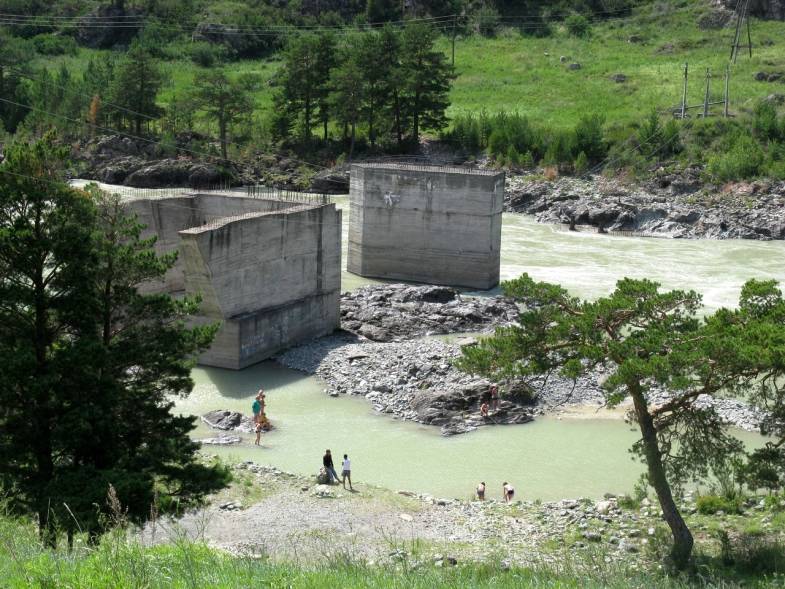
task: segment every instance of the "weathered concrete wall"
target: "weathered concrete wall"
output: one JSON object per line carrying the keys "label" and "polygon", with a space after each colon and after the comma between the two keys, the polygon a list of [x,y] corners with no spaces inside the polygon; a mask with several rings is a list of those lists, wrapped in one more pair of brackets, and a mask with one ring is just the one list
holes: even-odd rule
{"label": "weathered concrete wall", "polygon": [[178,263],[167,274],[164,284],[150,286],[147,290],[201,295],[202,305],[198,323],[221,322],[221,327],[210,349],[198,358],[201,364],[237,369],[256,363],[293,344],[331,332],[339,326],[341,247],[341,212],[332,205],[316,205],[216,194],[196,194],[175,198],[129,201],[128,206],[147,227],[146,234],[158,236],[156,248],[159,253],[179,251]]}
{"label": "weathered concrete wall", "polygon": [[499,283],[501,224],[504,184],[504,173],[429,166],[404,166],[393,164],[360,164],[352,166],[350,193],[351,218],[349,234],[348,271],[364,276],[489,289]]}
{"label": "weathered concrete wall", "polygon": [[[225,217],[255,212],[268,212],[292,206],[291,202],[215,194],[200,194],[196,193],[179,197],[130,200],[126,204],[129,210],[137,215],[139,222],[146,226],[143,237],[157,236],[156,251],[159,255],[178,250],[180,242],[180,231],[215,221]],[[150,286],[149,290],[165,292],[177,292],[185,290],[182,261],[179,257],[174,267],[166,274],[164,284]]]}
{"label": "weathered concrete wall", "polygon": [[341,212],[332,205],[315,206],[303,205],[292,207],[270,213],[252,213],[181,231],[186,293],[201,293],[204,302],[202,312],[206,318],[222,319],[224,324],[215,343],[199,360],[204,364],[239,369],[265,359],[278,351],[301,341],[329,333],[339,326]]}

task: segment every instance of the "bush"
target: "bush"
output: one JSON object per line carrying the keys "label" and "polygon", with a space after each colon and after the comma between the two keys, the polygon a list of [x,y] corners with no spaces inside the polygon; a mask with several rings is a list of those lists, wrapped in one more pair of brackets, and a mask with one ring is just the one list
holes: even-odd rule
{"label": "bush", "polygon": [[500,23],[500,16],[498,11],[492,6],[488,4],[481,6],[475,14],[473,19],[476,32],[485,37],[492,37],[497,33]]}
{"label": "bush", "polygon": [[711,515],[721,511],[728,513],[741,513],[742,501],[738,499],[730,499],[716,495],[704,495],[697,498],[696,505],[698,512],[704,515]]}
{"label": "bush", "polygon": [[771,103],[763,101],[756,106],[753,117],[753,132],[756,137],[765,141],[769,141],[785,139],[781,134],[781,130],[777,118],[777,114],[775,108]]}
{"label": "bush", "polygon": [[577,14],[572,14],[565,19],[565,25],[570,35],[582,38],[588,37],[591,32],[590,23],[583,15]]}
{"label": "bush", "polygon": [[726,151],[721,151],[709,158],[707,169],[709,175],[714,179],[721,182],[757,177],[761,173],[765,159],[765,155],[760,145],[750,136],[746,134],[738,134],[731,142],[731,147]]}
{"label": "bush", "polygon": [[574,163],[574,170],[576,174],[581,174],[585,173],[588,168],[588,159],[585,152],[581,151],[576,159]]}
{"label": "bush", "polygon": [[32,38],[33,46],[36,52],[42,55],[48,55],[52,56],[59,55],[76,55],[78,48],[76,41],[71,37],[48,34],[39,34]]}
{"label": "bush", "polygon": [[785,572],[785,546],[779,541],[757,534],[742,533],[734,543],[727,557],[737,570],[753,574],[762,574],[781,573]]}
{"label": "bush", "polygon": [[193,62],[201,67],[208,68],[212,67],[226,59],[228,51],[225,46],[202,41],[192,43],[188,50],[188,55]]}

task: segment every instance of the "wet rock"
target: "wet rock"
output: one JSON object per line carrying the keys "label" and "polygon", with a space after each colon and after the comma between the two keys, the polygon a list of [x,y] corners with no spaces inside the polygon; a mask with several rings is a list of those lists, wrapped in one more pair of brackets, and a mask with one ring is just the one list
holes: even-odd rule
{"label": "wet rock", "polygon": [[201,416],[201,420],[211,427],[217,429],[227,431],[236,431],[246,433],[254,433],[254,426],[252,418],[244,415],[242,413],[225,410],[215,410]]}
{"label": "wet rock", "polygon": [[198,439],[196,441],[203,445],[218,445],[222,446],[238,444],[243,440],[238,436],[223,434],[219,434],[218,436],[210,438]]}

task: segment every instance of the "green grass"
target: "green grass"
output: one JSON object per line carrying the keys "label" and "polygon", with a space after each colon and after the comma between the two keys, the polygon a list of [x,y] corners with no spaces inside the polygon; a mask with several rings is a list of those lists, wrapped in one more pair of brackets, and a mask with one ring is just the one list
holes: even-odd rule
{"label": "green grass", "polygon": [[[562,30],[556,30],[553,36],[539,39],[521,36],[517,31],[506,31],[492,40],[474,36],[456,42],[456,69],[458,76],[453,87],[451,112],[515,110],[528,115],[534,120],[558,126],[572,126],[585,113],[604,113],[609,124],[634,122],[653,109],[665,109],[681,104],[684,62],[691,64],[689,104],[703,103],[706,67],[712,70],[712,99],[722,99],[724,74],[732,30],[702,31],[696,25],[701,9],[676,8],[669,14],[659,14],[651,7],[642,9],[633,18],[608,22],[594,27],[592,37],[588,39],[571,38]],[[753,58],[742,55],[733,69],[730,86],[732,110],[750,109],[760,97],[785,90],[781,85],[753,81],[756,71],[779,71],[785,67],[785,52],[781,46],[785,25],[781,22],[752,21],[755,48]],[[621,84],[610,81],[610,75],[624,73],[629,79]],[[582,69],[572,72],[565,66],[572,62],[581,63]],[[643,43],[628,43],[630,35],[641,36]],[[760,47],[763,40],[775,41],[773,45]],[[668,53],[661,50],[667,43],[674,46]],[[570,57],[565,65],[560,62],[560,56]],[[445,39],[441,48],[449,49]]]}
{"label": "green grass", "polygon": [[[653,587],[674,588],[696,586],[736,586],[733,582],[712,577],[710,571],[702,570],[701,575],[682,578],[668,577],[657,571],[646,571],[622,564],[606,565],[600,552],[582,564],[565,559],[552,564],[524,568],[508,567],[498,563],[483,564],[461,563],[455,567],[439,568],[428,562],[417,562],[407,558],[397,563],[375,565],[357,560],[351,555],[343,555],[326,564],[274,562],[264,559],[230,555],[210,548],[203,544],[183,540],[154,547],[145,547],[118,531],[109,535],[97,546],[88,546],[78,539],[73,551],[43,549],[37,541],[33,526],[7,518],[0,519],[0,585],[9,589],[40,587],[79,589],[120,588],[210,588],[263,587],[284,588],[349,587],[433,589],[444,587],[500,588],[535,587],[577,588],[582,587]],[[746,587],[772,586],[783,581],[781,577],[757,575],[743,578]]]}
{"label": "green grass", "polygon": [[[652,109],[666,109],[680,104],[682,88],[682,68],[686,61],[691,65],[689,104],[702,103],[705,89],[705,70],[710,67],[713,74],[712,99],[722,98],[724,69],[727,63],[732,29],[701,31],[696,24],[700,15],[706,9],[704,1],[678,1],[652,3],[636,10],[632,17],[593,24],[592,36],[586,39],[570,37],[562,26],[556,26],[552,35],[545,38],[531,38],[511,29],[501,31],[495,38],[459,37],[456,43],[456,79],[452,90],[449,114],[485,110],[489,112],[517,110],[536,121],[562,127],[573,126],[584,113],[603,113],[609,123],[624,125],[635,122]],[[756,71],[780,71],[785,69],[785,24],[781,22],[752,20],[754,55],[752,59],[742,53],[733,69],[730,87],[732,111],[750,110],[758,99],[775,92],[785,92],[784,85],[753,81]],[[255,73],[262,80],[255,96],[256,107],[263,118],[271,114],[273,88],[268,84],[281,64],[275,58],[234,62],[225,66],[232,74]],[[160,96],[160,103],[166,105],[173,96],[188,89],[200,67],[185,58],[164,64],[168,80]],[[64,62],[76,71],[82,71],[89,57],[98,52],[82,48],[76,56],[40,59],[39,63],[55,68]],[[621,84],[610,81],[609,76],[624,73],[629,81]],[[450,39],[442,38],[438,47],[450,55]],[[579,62],[583,68],[572,72],[566,67],[569,62]],[[640,36],[642,43],[628,43],[630,35]],[[570,58],[566,64],[559,63],[562,55]],[[662,50],[665,45],[673,45],[672,50]]]}

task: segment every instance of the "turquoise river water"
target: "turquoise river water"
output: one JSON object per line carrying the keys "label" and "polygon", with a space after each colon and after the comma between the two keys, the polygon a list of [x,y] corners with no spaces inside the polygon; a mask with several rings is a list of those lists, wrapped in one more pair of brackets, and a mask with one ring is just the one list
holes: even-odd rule
{"label": "turquoise river water", "polygon": [[[499,489],[505,480],[512,482],[522,498],[555,499],[568,496],[600,496],[606,492],[629,492],[643,469],[627,451],[636,437],[635,431],[615,415],[584,411],[574,417],[542,418],[527,425],[483,428],[471,434],[442,438],[436,429],[375,414],[364,398],[328,397],[317,379],[269,361],[239,372],[208,368],[194,369],[195,388],[189,398],[177,400],[176,411],[196,415],[220,408],[249,412],[253,393],[263,386],[268,394],[268,413],[277,429],[264,437],[262,447],[253,446],[249,435],[241,446],[210,448],[210,452],[232,459],[250,460],[305,474],[316,473],[325,447],[337,454],[349,453],[353,463],[353,477],[361,486],[365,483],[450,497],[467,497],[478,481],[484,480],[491,490]],[[691,288],[703,293],[707,309],[735,305],[742,283],[749,278],[772,278],[785,282],[785,242],[682,240],[633,238],[569,232],[538,223],[528,216],[505,214],[502,243],[502,279],[509,279],[525,271],[538,279],[560,283],[577,295],[594,298],[610,291],[619,277],[651,277],[669,288]],[[344,272],[342,286],[345,291],[373,282]],[[760,440],[759,435],[738,433],[750,445]],[[349,211],[344,212],[344,266],[346,259],[346,231]],[[201,423],[194,435],[202,438],[211,434]],[[346,198],[338,198],[338,205],[345,208]]]}

